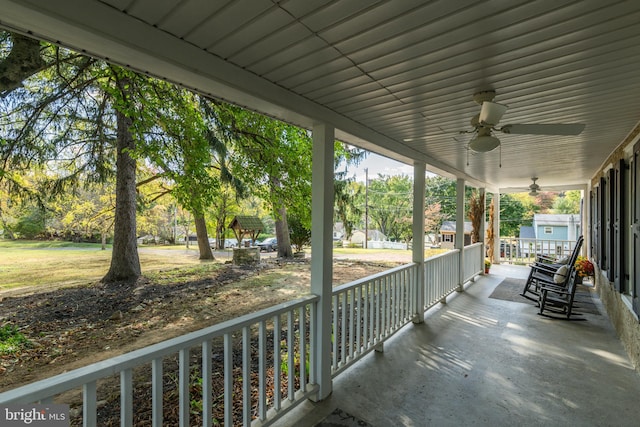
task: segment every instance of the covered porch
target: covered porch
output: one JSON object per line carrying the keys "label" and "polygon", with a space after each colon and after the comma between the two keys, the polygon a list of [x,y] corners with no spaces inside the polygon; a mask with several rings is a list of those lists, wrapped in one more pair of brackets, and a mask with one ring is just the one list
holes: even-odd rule
{"label": "covered porch", "polygon": [[384,352],[369,355],[335,378],[332,395],[321,403],[306,402],[275,425],[282,426],[314,426],[338,409],[374,426],[479,425],[533,425],[636,426],[638,414],[635,398],[640,392],[640,381],[597,296],[592,294],[597,311],[579,309],[574,321],[557,320],[538,315],[536,307],[524,300],[508,301],[489,297],[504,278],[527,278],[528,267],[501,265],[492,267],[491,273],[466,286],[464,292],[451,295],[445,305],[439,305],[425,314],[425,323],[408,325],[384,345]]}
{"label": "covered porch", "polygon": [[[640,125],[639,25],[640,5],[634,1],[606,4],[597,1],[485,2],[412,2],[292,1],[164,2],[104,0],[82,1],[0,0],[2,28],[48,40],[179,84],[204,95],[230,101],[302,127],[313,133],[313,252],[310,294],[304,298],[0,395],[0,403],[52,402],[57,395],[71,389],[81,389],[83,425],[99,425],[98,385],[106,377],[116,375],[122,426],[131,426],[139,412],[134,371],[143,366],[151,372],[141,383],[153,389],[152,426],[162,426],[163,405],[179,406],[181,426],[190,426],[192,355],[201,354],[203,426],[212,426],[213,397],[224,396],[225,408],[240,394],[245,404],[241,415],[225,414],[224,425],[314,425],[337,407],[375,425],[636,425],[640,379],[632,366],[640,361],[639,293]],[[484,247],[459,245],[447,256],[425,260],[421,249],[413,252],[412,263],[385,274],[335,289],[331,288],[334,152],[335,140],[359,146],[414,166],[413,248],[424,248],[425,174],[429,171],[457,180],[457,241],[462,242],[466,184],[495,195],[529,189],[532,181],[548,191],[583,190],[583,230],[586,252],[598,265],[596,281],[608,311],[626,346],[626,353],[604,312],[584,315],[585,321],[557,321],[540,317],[532,305],[488,298],[502,278],[526,275],[522,267],[494,266],[490,275],[481,277]],[[163,403],[163,368],[165,358],[178,359],[176,399]],[[504,121],[477,122],[483,104],[510,103]],[[224,391],[210,389],[212,375],[225,375]],[[489,138],[495,149],[473,150],[471,142]],[[273,399],[266,395],[269,387],[287,390]],[[579,134],[568,132],[566,126],[587,125]],[[499,215],[493,233],[499,236]]]}

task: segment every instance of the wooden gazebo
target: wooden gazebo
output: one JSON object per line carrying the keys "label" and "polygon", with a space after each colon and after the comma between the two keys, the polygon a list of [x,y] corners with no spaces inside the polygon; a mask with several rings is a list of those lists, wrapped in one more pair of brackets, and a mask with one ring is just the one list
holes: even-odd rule
{"label": "wooden gazebo", "polygon": [[232,229],[238,242],[239,248],[243,239],[248,235],[251,239],[252,243],[256,241],[260,233],[264,230],[264,226],[262,222],[258,217],[252,216],[243,216],[239,215],[233,218],[228,228]]}

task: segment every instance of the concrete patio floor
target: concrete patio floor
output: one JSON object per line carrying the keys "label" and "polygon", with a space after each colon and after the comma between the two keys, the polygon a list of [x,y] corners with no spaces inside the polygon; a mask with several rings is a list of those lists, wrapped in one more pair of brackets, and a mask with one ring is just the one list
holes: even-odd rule
{"label": "concrete patio floor", "polygon": [[424,324],[407,326],[384,344],[384,353],[371,353],[336,378],[332,395],[322,403],[305,402],[275,425],[282,426],[313,426],[338,408],[376,427],[411,426],[640,426],[640,376],[634,369],[599,301],[595,302],[601,314],[583,314],[583,322],[550,319],[537,314],[537,308],[529,304],[488,298],[495,287],[506,277],[526,277],[529,271],[526,267],[494,265],[489,275],[480,278],[462,292],[451,296],[446,305],[440,305],[426,313]]}

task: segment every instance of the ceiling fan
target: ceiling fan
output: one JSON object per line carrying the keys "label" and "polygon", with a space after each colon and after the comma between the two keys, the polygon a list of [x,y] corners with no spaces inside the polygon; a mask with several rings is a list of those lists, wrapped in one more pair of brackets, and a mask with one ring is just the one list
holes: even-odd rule
{"label": "ceiling fan", "polygon": [[481,106],[481,111],[471,119],[471,125],[474,129],[467,131],[460,131],[460,133],[473,133],[474,135],[468,144],[468,149],[477,152],[482,153],[491,151],[500,146],[500,140],[492,133],[497,132],[509,134],[550,135],[579,135],[585,128],[585,124],[510,124],[499,126],[497,125],[509,106],[493,102],[496,94],[493,90],[475,93],[473,97],[474,101]]}
{"label": "ceiling fan", "polygon": [[528,192],[529,195],[534,197],[539,195],[541,188],[536,182],[539,178],[535,176],[531,178],[532,182],[528,187],[510,187],[501,189],[501,190],[510,193],[521,193]]}
{"label": "ceiling fan", "polygon": [[529,191],[530,189],[529,195],[534,197],[538,195],[538,191],[540,190],[540,186],[535,182],[539,179],[536,177],[531,177],[532,181],[533,181],[531,185],[529,185]]}

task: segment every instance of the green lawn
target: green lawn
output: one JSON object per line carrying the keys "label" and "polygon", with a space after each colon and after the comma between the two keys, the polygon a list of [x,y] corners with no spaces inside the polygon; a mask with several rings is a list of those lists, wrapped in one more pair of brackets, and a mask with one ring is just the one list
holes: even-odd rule
{"label": "green lawn", "polygon": [[[408,254],[412,251],[408,250],[386,249],[375,249],[353,248],[334,248],[333,251],[336,254],[349,255],[372,254],[394,254],[403,252]],[[425,259],[448,251],[450,250],[446,249],[430,249],[425,249]],[[384,256],[379,257],[383,260]]]}
{"label": "green lawn", "polygon": [[[0,240],[0,291],[35,286],[42,288],[55,288],[91,284],[101,279],[109,269],[111,254],[111,247],[101,251],[101,244],[83,244],[67,242],[13,241]],[[140,248],[139,255],[143,274],[156,278],[174,274],[204,274],[211,269],[230,259],[231,255],[230,251],[217,255],[217,261],[199,261],[197,244],[187,249],[183,246],[149,246]],[[343,248],[334,248],[335,254],[352,255],[356,258],[361,254],[380,254],[380,260],[386,260],[385,254],[411,253],[407,251],[381,249]],[[432,256],[447,250],[427,249],[424,257]],[[170,271],[178,269],[183,273]]]}
{"label": "green lawn", "polygon": [[[110,246],[104,252],[99,244],[82,244],[67,242],[48,242],[16,241],[0,240],[0,291],[15,288],[34,286],[49,286],[62,287],[93,283],[103,277],[109,269],[111,254]],[[173,268],[206,264],[210,262],[198,260],[197,247],[187,250],[183,247],[174,247],[175,249],[164,254],[160,251],[148,253],[141,251],[140,256],[141,268],[145,274]]]}

